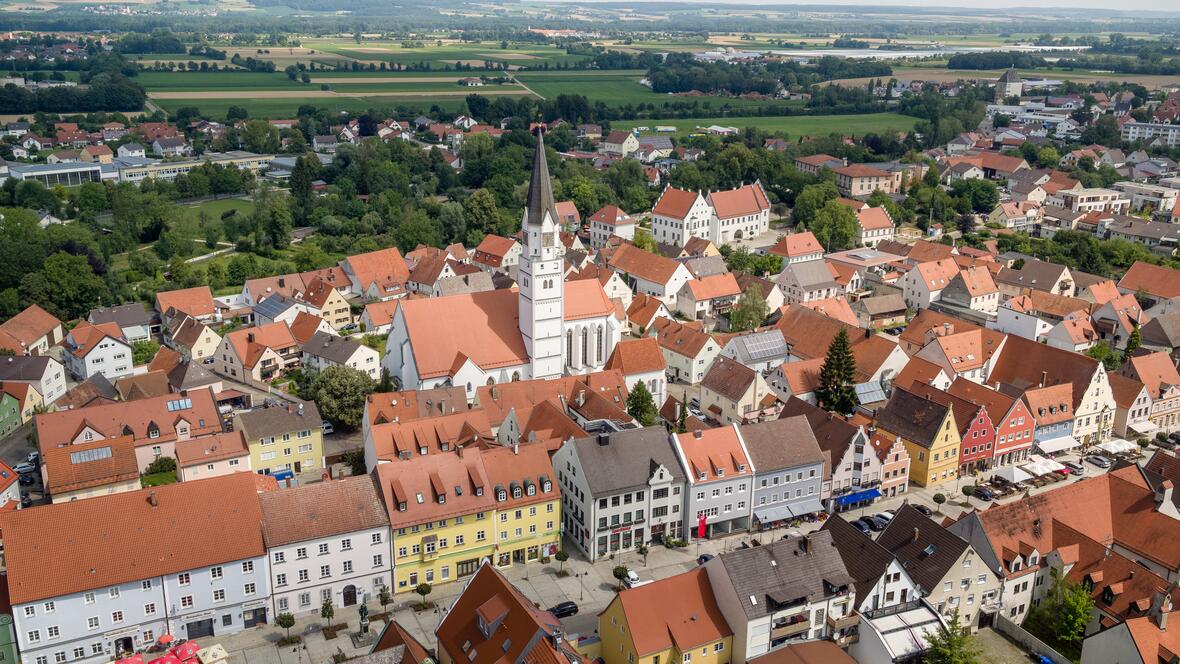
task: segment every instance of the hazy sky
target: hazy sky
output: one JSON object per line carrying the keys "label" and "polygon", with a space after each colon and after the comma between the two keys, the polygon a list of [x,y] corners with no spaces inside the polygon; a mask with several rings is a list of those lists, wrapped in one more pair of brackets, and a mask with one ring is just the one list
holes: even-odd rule
{"label": "hazy sky", "polygon": [[[797,2],[766,0],[675,0],[679,2],[700,2],[704,4],[747,4],[788,6],[793,5],[851,5],[884,7],[885,6],[918,6],[930,8],[946,7],[987,9],[987,5],[1006,8],[1069,8],[1084,9],[1089,8],[1131,11],[1153,10],[1180,14],[1180,4],[1175,0],[990,0],[986,3],[976,0],[882,0],[875,2],[864,0],[809,0]],[[1168,27],[1174,30],[1180,29],[1180,18],[1175,25]],[[584,3],[588,0],[577,0]]]}

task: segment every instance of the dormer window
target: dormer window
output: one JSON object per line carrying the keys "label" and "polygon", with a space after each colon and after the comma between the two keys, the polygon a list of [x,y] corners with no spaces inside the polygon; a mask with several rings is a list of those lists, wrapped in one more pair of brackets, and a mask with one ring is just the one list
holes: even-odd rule
{"label": "dormer window", "polygon": [[505,490],[501,489],[497,491],[496,499],[500,502],[507,500],[507,494]]}
{"label": "dormer window", "polygon": [[442,505],[446,503],[446,495],[444,494],[439,494],[437,500],[438,504]]}
{"label": "dormer window", "polygon": [[521,496],[521,491],[520,487],[513,487],[512,492],[513,498],[518,500]]}
{"label": "dormer window", "polygon": [[707,476],[705,472],[700,472],[698,475],[698,481],[702,481],[706,480]]}
{"label": "dormer window", "polygon": [[445,452],[450,450],[449,449],[450,447],[449,443],[442,443],[440,446],[441,451]]}
{"label": "dormer window", "polygon": [[398,510],[399,512],[403,512],[407,511],[407,503],[404,501],[400,501],[398,504]]}
{"label": "dormer window", "polygon": [[549,479],[545,479],[542,484],[542,491],[546,493],[550,492],[552,489],[552,485]]}
{"label": "dormer window", "polygon": [[425,447],[420,447],[419,450],[419,454],[423,456],[427,455],[428,451],[429,450]]}
{"label": "dormer window", "polygon": [[531,484],[529,484],[526,488],[526,495],[530,496],[534,496],[535,494],[535,486]]}
{"label": "dormer window", "polygon": [[424,497],[422,493],[418,492],[417,494],[416,492],[416,500],[417,504],[424,504]]}
{"label": "dormer window", "polygon": [[745,464],[738,464],[737,469],[738,472],[745,472],[746,468]]}
{"label": "dormer window", "polygon": [[725,473],[724,469],[718,467],[715,471],[716,476],[719,477],[724,477],[724,473]]}
{"label": "dormer window", "polygon": [[482,487],[476,487],[475,491],[475,495],[478,497],[482,497],[484,492]]}

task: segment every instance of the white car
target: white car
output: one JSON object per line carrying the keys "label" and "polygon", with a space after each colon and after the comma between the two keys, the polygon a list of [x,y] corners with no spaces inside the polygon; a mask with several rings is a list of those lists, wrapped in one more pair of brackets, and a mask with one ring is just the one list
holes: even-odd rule
{"label": "white car", "polygon": [[322,427],[322,433],[325,435],[334,434],[334,426],[328,421],[324,420],[321,425]]}

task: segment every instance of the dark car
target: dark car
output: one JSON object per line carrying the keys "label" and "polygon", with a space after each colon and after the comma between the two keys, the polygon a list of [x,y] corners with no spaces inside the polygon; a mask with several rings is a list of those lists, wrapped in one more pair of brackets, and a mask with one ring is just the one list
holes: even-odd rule
{"label": "dark car", "polygon": [[714,558],[714,556],[707,554],[701,554],[697,559],[698,565],[702,565],[706,563]]}
{"label": "dark car", "polygon": [[1180,440],[1180,435],[1173,433],[1167,438],[1162,440],[1157,438],[1153,441],[1155,445],[1164,449],[1175,450]]}
{"label": "dark car", "polygon": [[996,495],[990,488],[982,486],[977,486],[974,492],[975,497],[981,500],[989,502],[995,499]]}
{"label": "dark car", "polygon": [[20,502],[22,508],[27,508],[32,506],[33,502],[31,498],[27,495],[23,495]]}
{"label": "dark car", "polygon": [[549,612],[559,619],[573,616],[578,614],[579,610],[578,605],[571,601],[567,601],[558,604],[548,609]]}
{"label": "dark car", "polygon": [[30,474],[24,474],[19,476],[19,484],[23,486],[29,486],[35,484],[35,479],[34,475]]}
{"label": "dark car", "polygon": [[873,516],[865,516],[860,520],[874,532],[878,532],[883,531],[887,524],[883,520]]}
{"label": "dark car", "polygon": [[870,535],[871,531],[870,527],[864,523],[859,519],[848,522],[853,526],[865,535]]}
{"label": "dark car", "polygon": [[924,505],[920,504],[911,504],[915,509],[924,515],[928,517],[933,516],[933,511],[928,507]]}

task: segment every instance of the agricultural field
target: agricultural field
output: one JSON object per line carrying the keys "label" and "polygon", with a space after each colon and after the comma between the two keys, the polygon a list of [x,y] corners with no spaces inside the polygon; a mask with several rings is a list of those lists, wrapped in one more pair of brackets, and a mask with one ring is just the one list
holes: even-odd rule
{"label": "agricultural field", "polygon": [[[1040,78],[1088,83],[1101,82],[1124,82],[1140,84],[1150,89],[1154,89],[1169,85],[1180,83],[1180,77],[1161,75],[1141,75],[1091,71],[1055,69],[1024,69],[1018,70],[1024,79],[1040,79]],[[1003,70],[953,70],[935,66],[903,66],[893,66],[893,78],[908,80],[912,79],[949,82],[961,79],[967,80],[976,79],[992,81],[997,80]],[[828,83],[851,87],[862,86],[868,83],[871,78],[855,78],[832,81]]]}
{"label": "agricultural field", "polygon": [[255,99],[211,98],[153,99],[152,103],[170,113],[175,113],[180,107],[196,107],[204,115],[212,119],[224,119],[230,106],[240,106],[248,109],[251,118],[290,118],[295,116],[300,106],[308,104],[329,108],[334,111],[354,113],[375,109],[387,112],[402,107],[407,109],[436,106],[449,111],[458,111],[465,103],[462,96],[444,98],[430,95],[422,95],[407,97],[330,95],[326,97],[287,97]]}
{"label": "agricultural field", "polygon": [[560,94],[577,94],[585,96],[593,103],[601,101],[609,106],[644,104],[661,105],[672,102],[698,102],[706,108],[742,108],[754,106],[782,106],[801,107],[802,103],[797,101],[761,100],[714,96],[684,97],[657,93],[639,83],[644,74],[643,70],[622,70],[596,71],[540,71],[515,73],[515,78],[540,97],[551,99]]}
{"label": "agricultural field", "polygon": [[422,48],[404,48],[400,42],[382,41],[366,41],[326,40],[308,39],[303,44],[304,48],[333,54],[362,62],[383,62],[407,66],[424,64],[431,70],[445,70],[459,64],[483,67],[485,62],[492,62],[513,69],[534,68],[582,61],[584,57],[567,55],[564,50],[555,47],[520,43],[509,44],[507,49],[501,49],[499,42],[464,43],[452,42],[427,42]]}
{"label": "agricultural field", "polygon": [[892,132],[911,130],[918,120],[913,117],[892,113],[877,113],[858,115],[790,116],[768,117],[726,117],[624,121],[611,122],[611,128],[629,130],[639,127],[671,126],[677,129],[672,135],[681,137],[698,132],[703,127],[714,125],[742,128],[753,126],[768,132],[784,133],[791,138],[806,136],[825,136],[832,133],[858,135],[870,133],[882,134]]}

